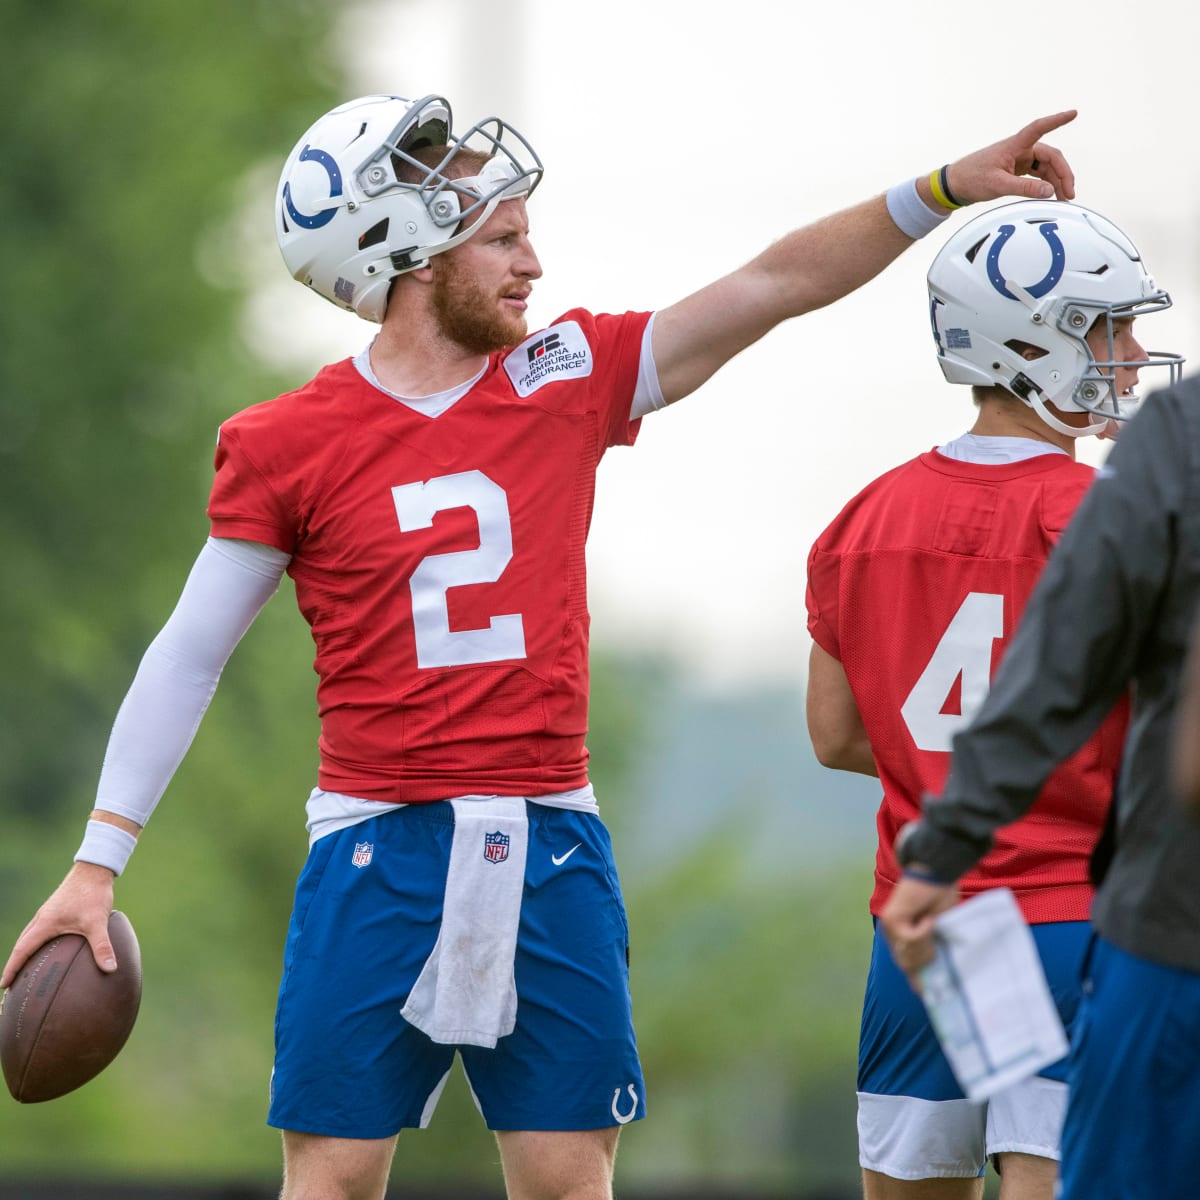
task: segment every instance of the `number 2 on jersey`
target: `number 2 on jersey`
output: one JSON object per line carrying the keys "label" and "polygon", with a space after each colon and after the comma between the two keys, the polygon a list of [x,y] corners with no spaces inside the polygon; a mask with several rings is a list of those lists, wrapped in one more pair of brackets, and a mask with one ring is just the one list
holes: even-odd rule
{"label": "number 2 on jersey", "polygon": [[424,668],[468,665],[524,658],[526,654],[522,615],[512,614],[491,617],[487,628],[451,631],[446,592],[452,587],[497,581],[513,557],[511,523],[505,491],[480,471],[475,470],[391,488],[400,528],[405,532],[430,528],[438,511],[468,507],[476,514],[480,543],[478,549],[426,555],[409,578],[418,667]]}
{"label": "number 2 on jersey", "polygon": [[[1001,594],[972,592],[967,595],[942,635],[931,657],[901,708],[901,715],[918,749],[925,751],[950,751],[953,734],[968,722],[984,701],[990,686],[992,655],[994,641],[1003,636],[1004,598]],[[960,713],[949,713],[942,711],[955,682],[961,679]]]}

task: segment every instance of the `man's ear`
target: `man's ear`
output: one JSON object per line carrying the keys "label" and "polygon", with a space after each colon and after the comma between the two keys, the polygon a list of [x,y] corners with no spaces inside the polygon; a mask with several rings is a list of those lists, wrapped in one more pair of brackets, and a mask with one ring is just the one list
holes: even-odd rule
{"label": "man's ear", "polygon": [[404,281],[411,280],[418,285],[429,286],[433,279],[433,267],[427,264],[426,266],[414,269],[394,277],[389,286],[388,302],[391,302],[399,287],[404,285]]}

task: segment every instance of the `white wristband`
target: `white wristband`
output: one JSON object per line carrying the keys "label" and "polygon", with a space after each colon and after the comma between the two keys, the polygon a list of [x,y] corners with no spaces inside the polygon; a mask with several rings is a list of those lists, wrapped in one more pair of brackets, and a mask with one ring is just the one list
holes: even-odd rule
{"label": "white wristband", "polygon": [[106,867],[119,876],[126,865],[137,843],[137,837],[110,823],[88,819],[84,838],[73,860],[87,862]]}
{"label": "white wristband", "polygon": [[917,189],[917,178],[894,186],[886,193],[886,201],[889,213],[902,232],[914,239],[919,239],[938,228],[951,213],[949,209],[938,212],[933,211],[921,198]]}

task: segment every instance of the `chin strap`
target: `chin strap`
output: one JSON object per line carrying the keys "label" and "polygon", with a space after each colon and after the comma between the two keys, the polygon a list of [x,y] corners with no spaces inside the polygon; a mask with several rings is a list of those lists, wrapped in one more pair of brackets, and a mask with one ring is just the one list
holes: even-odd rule
{"label": "chin strap", "polygon": [[1036,412],[1041,420],[1053,429],[1069,437],[1076,438],[1097,435],[1107,428],[1108,420],[1092,421],[1083,426],[1070,425],[1053,414],[1050,410],[1047,402],[1041,392],[1034,388],[1023,398]]}

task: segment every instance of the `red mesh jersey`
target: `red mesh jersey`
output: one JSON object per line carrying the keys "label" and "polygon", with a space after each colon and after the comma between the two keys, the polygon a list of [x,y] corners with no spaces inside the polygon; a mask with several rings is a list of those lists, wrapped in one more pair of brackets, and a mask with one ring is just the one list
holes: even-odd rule
{"label": "red mesh jersey", "polygon": [[[1090,467],[1053,453],[1006,465],[981,465],[951,460],[932,450],[877,479],[852,500],[818,539],[809,556],[808,625],[815,642],[842,663],[872,745],[884,793],[877,820],[879,838],[871,912],[879,914],[899,874],[891,848],[901,826],[918,816],[923,793],[940,793],[948,770],[951,734],[977,709],[1049,552],[1094,476]],[[990,854],[960,882],[964,896],[1001,884],[1014,890],[1028,921],[1084,920],[1089,908],[1088,859],[1099,835],[1114,786],[1127,717],[1124,703],[1086,746],[1054,772],[1028,816],[1001,830]]]}
{"label": "red mesh jersey", "polygon": [[472,793],[540,795],[583,786],[587,778],[588,617],[584,549],[591,518],[596,467],[607,446],[634,442],[638,423],[629,419],[647,313],[600,317],[575,309],[513,350],[493,355],[480,381],[440,416],[426,416],[367,383],[349,360],[327,367],[303,388],[238,413],[221,427],[209,513],[213,536],[262,542],[294,555],[288,569],[315,642],[321,728],[319,782],[323,788],[371,800],[425,802]]}

